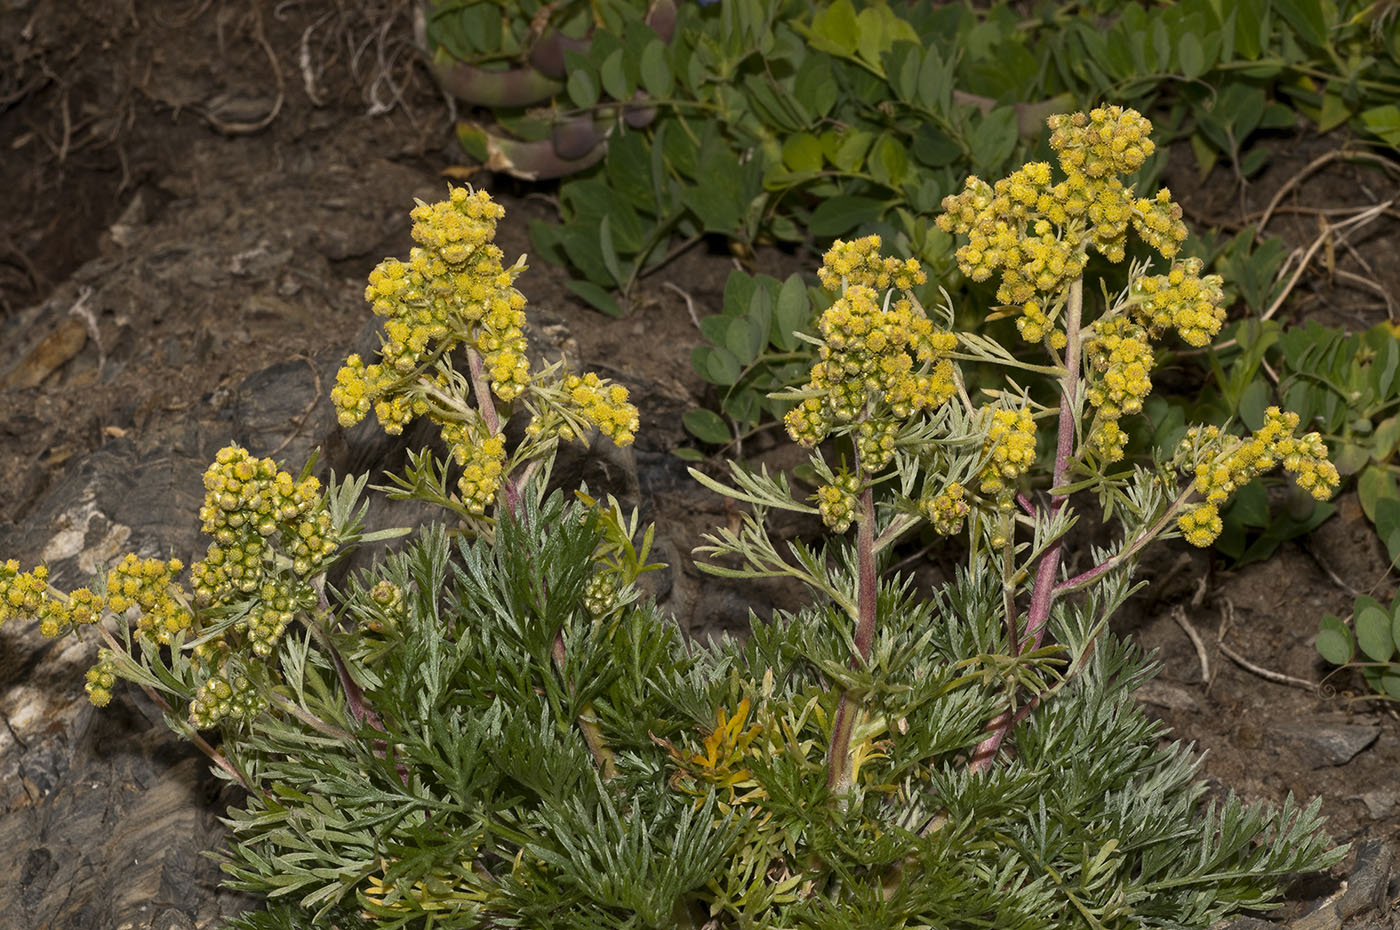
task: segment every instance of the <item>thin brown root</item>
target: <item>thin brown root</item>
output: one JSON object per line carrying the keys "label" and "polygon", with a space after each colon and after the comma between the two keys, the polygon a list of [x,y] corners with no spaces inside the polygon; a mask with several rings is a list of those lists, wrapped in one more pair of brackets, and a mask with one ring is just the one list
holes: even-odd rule
{"label": "thin brown root", "polygon": [[1229,647],[1224,640],[1233,621],[1234,608],[1232,603],[1227,597],[1221,607],[1221,620],[1217,636],[1217,645],[1221,652],[1242,668],[1266,680],[1283,685],[1317,693],[1318,685],[1311,681],[1266,668],[1249,661]]}
{"label": "thin brown root", "polygon": [[1171,613],[1173,619],[1191,641],[1195,649],[1201,672],[1201,682],[1209,685],[1212,679],[1209,657],[1204,642],[1187,617],[1185,607],[1176,604]]}

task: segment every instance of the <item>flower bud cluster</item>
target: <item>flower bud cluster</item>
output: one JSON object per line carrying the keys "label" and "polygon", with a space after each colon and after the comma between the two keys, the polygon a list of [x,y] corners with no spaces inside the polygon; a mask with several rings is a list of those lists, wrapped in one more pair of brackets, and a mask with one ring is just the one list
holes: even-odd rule
{"label": "flower bud cluster", "polygon": [[1142,327],[1119,318],[1100,320],[1094,337],[1085,344],[1085,355],[1091,374],[1085,396],[1098,413],[1089,441],[1108,462],[1122,459],[1126,436],[1117,423],[1124,414],[1135,414],[1141,411],[1143,402],[1152,387],[1149,375],[1153,365],[1153,355],[1146,330]]}
{"label": "flower bud cluster", "polygon": [[116,663],[115,652],[104,647],[99,649],[98,662],[86,672],[84,688],[92,705],[99,707],[103,707],[110,703],[116,679]]}
{"label": "flower bud cluster", "polygon": [[20,573],[17,560],[9,560],[0,565],[0,627],[9,619],[19,617],[32,617],[39,621],[41,634],[52,639],[79,625],[95,623],[99,618],[103,608],[102,599],[86,588],[81,588],[64,597],[53,597],[48,584],[48,569],[44,566],[37,566],[32,571]]}
{"label": "flower bud cluster", "polygon": [[1164,189],[1153,199],[1137,198],[1119,177],[1136,171],[1153,151],[1150,122],[1132,109],[1101,107],[1090,112],[1050,117],[1051,145],[1056,151],[1064,180],[1052,183],[1051,165],[1041,162],[1028,163],[993,187],[975,176],[967,178],[963,192],[945,198],[938,224],[945,232],[968,236],[968,241],[955,252],[961,270],[976,282],[1000,273],[997,301],[1019,309],[1018,330],[1028,342],[1047,340],[1053,349],[1064,346],[1065,334],[1054,329],[1050,309],[1067,286],[1084,272],[1090,244],[1111,261],[1123,260],[1128,226],[1166,257],[1174,255],[1187,234],[1179,206],[1171,203],[1170,192]]}
{"label": "flower bud cluster", "polygon": [[935,496],[922,499],[919,503],[919,511],[930,523],[938,534],[947,536],[959,533],[965,519],[970,512],[970,505],[966,498],[966,489],[960,483],[953,483]]}
{"label": "flower bud cluster", "polygon": [[860,239],[849,241],[838,240],[824,256],[818,275],[822,286],[833,293],[839,292],[843,285],[863,285],[882,292],[892,287],[905,291],[927,282],[926,274],[915,258],[899,259],[878,254],[882,243],[880,235],[871,235]]}
{"label": "flower bud cluster", "polygon": [[836,533],[844,533],[849,527],[854,517],[858,504],[856,496],[860,489],[860,482],[856,475],[843,471],[836,476],[834,484],[822,486],[817,491],[815,497],[818,503],[820,515],[825,525]]}
{"label": "flower bud cluster", "polygon": [[239,672],[230,664],[221,672],[211,677],[201,686],[189,708],[189,720],[197,729],[207,729],[217,725],[222,719],[251,720],[267,706],[266,700],[260,696],[253,682],[246,675]]}
{"label": "flower bud cluster", "polygon": [[863,471],[870,475],[876,474],[887,466],[894,456],[899,423],[891,418],[884,418],[877,420],[867,420],[861,423],[856,434],[856,449]]}
{"label": "flower bud cluster", "polygon": [[997,497],[1000,505],[1010,506],[1016,480],[1030,468],[1035,459],[1035,430],[1032,415],[1027,408],[1013,409],[999,408],[992,411],[992,419],[983,443],[983,454],[988,456],[988,461],[979,474],[981,493]]}
{"label": "flower bud cluster", "polygon": [[190,628],[194,618],[188,606],[188,597],[175,578],[184,568],[181,560],[140,559],[136,554],[128,554],[107,575],[106,606],[119,616],[135,606],[140,612],[137,622],[136,636],[163,645],[169,645],[175,635]]}
{"label": "flower bud cluster", "polygon": [[1293,435],[1299,423],[1298,414],[1271,407],[1266,410],[1265,424],[1249,438],[1239,439],[1223,434],[1215,427],[1190,429],[1182,444],[1182,455],[1193,457],[1205,452],[1194,464],[1194,490],[1205,498],[1203,502],[1179,518],[1178,525],[1188,542],[1198,546],[1209,545],[1220,532],[1219,507],[1248,482],[1280,465],[1295,476],[1295,481],[1317,499],[1329,499],[1340,484],[1340,474],[1328,458],[1326,446],[1318,432],[1310,432],[1300,437]]}
{"label": "flower bud cluster", "polygon": [[234,629],[244,634],[254,654],[264,658],[270,655],[297,611],[314,607],[318,600],[315,590],[305,582],[288,575],[276,575],[267,580],[258,588],[258,601],[245,616],[234,624]]}
{"label": "flower bud cluster", "polygon": [[441,434],[454,459],[464,469],[458,481],[459,496],[464,507],[471,513],[478,516],[482,515],[495,498],[506,464],[505,436],[500,433],[483,437],[479,436],[480,428],[464,423],[449,422],[442,425]]}
{"label": "flower bud cluster", "polygon": [[423,247],[411,250],[409,262],[388,258],[371,272],[365,295],[376,314],[387,317],[379,362],[367,366],[354,355],[338,373],[332,396],[342,426],[358,424],[372,406],[386,432],[399,433],[409,420],[430,410],[415,375],[460,344],[468,345],[482,356],[493,394],[505,402],[515,399],[530,381],[531,374],[523,331],[525,299],[514,287],[514,279],[524,267],[502,268],[502,252],[493,242],[497,221],[504,212],[485,192],[454,188],[445,202],[418,205],[412,212],[414,237]]}
{"label": "flower bud cluster", "polygon": [[1174,264],[1168,274],[1140,278],[1134,284],[1133,295],[1136,299],[1133,305],[1133,316],[1155,336],[1168,328],[1176,329],[1182,340],[1193,346],[1204,347],[1219,332],[1224,322],[1222,278],[1218,275],[1201,276],[1202,264],[1200,259],[1192,258]]}
{"label": "flower bud cluster", "polygon": [[[823,341],[804,392],[811,393],[789,412],[784,420],[791,438],[807,448],[821,442],[835,426],[849,424],[863,417],[878,419],[887,413],[898,421],[942,405],[956,390],[952,362],[945,357],[957,344],[955,335],[937,329],[909,299],[895,300],[888,310],[881,307],[878,291],[867,284],[846,284],[840,297],[822,315],[817,326]],[[883,447],[883,433],[876,441]]]}
{"label": "flower bud cluster", "polygon": [[338,546],[318,481],[312,476],[296,482],[287,472],[279,471],[271,458],[256,459],[236,445],[221,449],[203,478],[207,496],[200,512],[204,532],[214,539],[203,560],[191,567],[191,579],[197,605],[204,606],[227,599],[232,593],[251,594],[261,588],[270,567],[275,543],[291,558],[293,572],[302,578],[315,573]]}
{"label": "flower bud cluster", "polygon": [[584,591],[584,604],[593,617],[602,617],[617,605],[618,581],[616,572],[607,570],[598,570],[589,578]]}

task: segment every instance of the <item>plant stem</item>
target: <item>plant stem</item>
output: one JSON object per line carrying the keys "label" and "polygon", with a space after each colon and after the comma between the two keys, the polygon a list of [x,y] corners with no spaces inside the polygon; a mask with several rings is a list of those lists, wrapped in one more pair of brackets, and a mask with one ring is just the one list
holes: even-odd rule
{"label": "plant stem", "polygon": [[[857,532],[857,605],[855,649],[851,664],[854,669],[863,666],[868,659],[872,644],[876,620],[877,588],[874,525],[875,514],[872,488],[867,486],[862,494]],[[848,692],[843,690],[837,707],[828,758],[828,787],[838,796],[847,793],[851,786],[849,747],[855,712]]]}
{"label": "plant stem", "polygon": [[1188,485],[1187,489],[1176,498],[1164,514],[1149,527],[1141,532],[1138,537],[1112,557],[1074,577],[1061,582],[1054,587],[1052,594],[1056,597],[1080,589],[1132,557],[1163,531],[1169,522],[1194,495],[1194,488]]}
{"label": "plant stem", "polygon": [[[1062,378],[1057,440],[1052,482],[1052,489],[1065,486],[1074,449],[1077,414],[1077,397],[1079,392],[1081,323],[1083,307],[1083,278],[1079,277],[1071,283],[1066,303],[1066,345],[1065,368]],[[1038,566],[1028,614],[1023,649],[1033,651],[1041,647],[1056,592],[1055,587],[1064,543],[1062,537],[1051,544],[1042,555]],[[989,734],[977,747],[970,762],[971,771],[980,772],[990,767],[1000,746],[1016,722],[1014,706],[999,714],[989,725]],[[1068,494],[1052,494],[1051,508],[1055,514],[1067,504]]]}
{"label": "plant stem", "polygon": [[[179,733],[189,740],[216,765],[228,773],[250,794],[261,795],[260,789],[229,759],[212,746],[195,728],[181,720],[179,726]],[[179,720],[169,702],[149,684],[139,684],[146,695],[164,712],[167,722],[171,722]],[[113,652],[120,652],[129,656],[126,650],[106,628],[99,623],[98,628],[100,634]]]}

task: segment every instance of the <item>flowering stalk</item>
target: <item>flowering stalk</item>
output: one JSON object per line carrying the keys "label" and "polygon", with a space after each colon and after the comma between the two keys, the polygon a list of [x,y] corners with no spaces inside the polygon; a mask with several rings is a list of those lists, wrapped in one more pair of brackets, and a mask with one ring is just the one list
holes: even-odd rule
{"label": "flowering stalk", "polygon": [[[1078,413],[1080,327],[1083,307],[1083,278],[1078,276],[1070,285],[1066,305],[1066,351],[1064,372],[1061,378],[1061,392],[1055,456],[1052,477],[1052,489],[1062,488],[1067,482],[1069,467],[1074,451],[1074,442]],[[1063,535],[1053,541],[1041,556],[1027,617],[1025,650],[1031,652],[1041,648],[1054,599],[1063,543]],[[974,750],[970,762],[971,771],[981,771],[990,766],[1000,745],[1016,722],[1015,707],[1010,707],[989,724],[990,733]],[[1051,509],[1057,513],[1066,506],[1069,494],[1052,490]],[[1021,644],[1018,637],[1012,636],[1009,643],[1013,651],[1020,651]],[[1010,616],[1014,611],[1014,603],[1007,608]],[[1010,565],[1011,559],[1008,555],[1003,562]],[[1015,624],[1009,615],[1008,623]]]}

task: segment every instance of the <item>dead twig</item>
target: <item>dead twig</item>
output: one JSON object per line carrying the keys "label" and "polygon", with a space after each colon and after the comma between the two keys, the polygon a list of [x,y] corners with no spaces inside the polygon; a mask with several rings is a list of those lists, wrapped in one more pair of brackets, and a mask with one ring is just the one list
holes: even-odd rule
{"label": "dead twig", "polygon": [[662,286],[680,295],[684,301],[693,324],[697,330],[701,329],[698,315],[695,308],[693,297],[686,291],[674,283],[669,281],[664,281]]}
{"label": "dead twig", "polygon": [[[1301,257],[1286,284],[1272,303],[1261,316],[1261,319],[1269,319],[1276,313],[1290,294],[1318,251],[1325,245],[1334,241],[1333,236],[1343,231],[1354,231],[1374,221],[1396,202],[1395,198],[1359,211],[1348,219],[1334,224],[1324,221],[1324,229],[1305,251],[1297,250],[1289,256],[1289,261],[1301,253]],[[1284,268],[1280,270],[1280,277],[1286,273],[1289,262],[1285,262]]]}
{"label": "dead twig", "polygon": [[1262,213],[1256,225],[1256,230],[1261,232],[1285,196],[1305,179],[1328,164],[1339,159],[1366,161],[1372,162],[1386,172],[1395,172],[1400,170],[1391,160],[1372,153],[1337,149],[1316,158],[1283,184]]}
{"label": "dead twig", "polygon": [[1209,684],[1212,680],[1209,658],[1204,642],[1187,617],[1185,609],[1182,605],[1175,605],[1171,612],[1172,618],[1192,642],[1196,652],[1201,671],[1201,683]]}
{"label": "dead twig", "polygon": [[1257,665],[1237,653],[1226,644],[1225,638],[1233,621],[1234,608],[1232,603],[1227,597],[1221,605],[1221,620],[1217,635],[1217,645],[1221,652],[1242,668],[1268,681],[1316,693],[1319,685],[1311,681],[1292,676]]}

